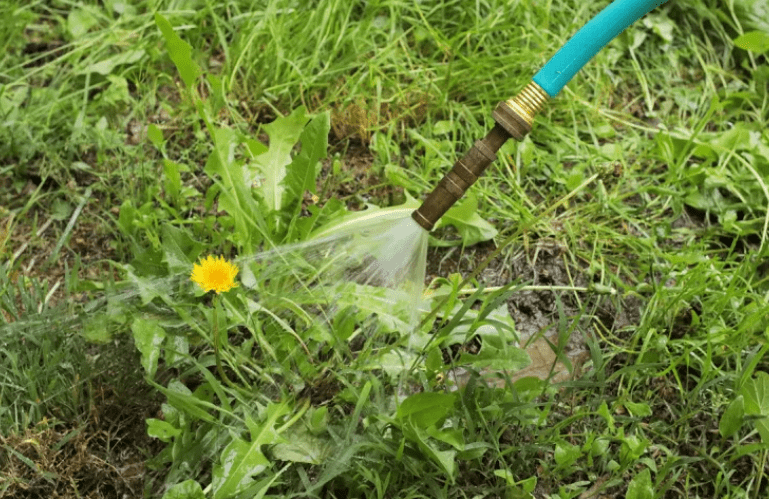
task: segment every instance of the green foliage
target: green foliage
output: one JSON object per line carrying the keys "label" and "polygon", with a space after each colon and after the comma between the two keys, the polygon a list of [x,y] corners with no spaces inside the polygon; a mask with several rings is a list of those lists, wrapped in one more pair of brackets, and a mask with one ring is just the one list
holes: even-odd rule
{"label": "green foliage", "polygon": [[167,45],[167,50],[170,57],[174,63],[184,83],[188,88],[192,88],[195,84],[197,79],[202,73],[200,68],[191,56],[192,50],[191,46],[177,35],[169,22],[162,15],[155,13],[155,22],[160,30]]}
{"label": "green foliage", "polygon": [[0,356],[3,360],[0,370],[0,434],[22,433],[45,418],[77,419],[88,412],[93,394],[89,381],[102,368],[87,353],[87,343],[83,337],[74,333],[80,326],[80,320],[49,306],[50,295],[49,282],[21,276],[15,278],[4,261],[0,266]]}
{"label": "green foliage", "polygon": [[741,35],[734,40],[735,45],[743,49],[758,53],[759,54],[769,51],[769,33],[758,31],[751,31]]}
{"label": "green foliage", "polygon": [[729,404],[722,417],[719,424],[719,431],[722,437],[727,438],[733,436],[740,428],[744,422],[745,408],[744,397],[740,394]]}
{"label": "green foliage", "polygon": [[756,373],[756,377],[748,380],[744,383],[740,392],[744,400],[744,414],[758,417],[754,422],[763,443],[769,443],[769,411],[769,373],[760,371]]}
{"label": "green foliage", "polygon": [[[0,228],[3,273],[0,282],[0,427],[20,434],[46,416],[72,424],[86,421],[100,393],[91,387],[96,375],[122,384],[113,362],[124,361],[167,402],[146,428],[166,448],[146,463],[158,476],[152,491],[165,497],[576,497],[594,495],[638,497],[764,497],[766,343],[767,140],[766,8],[761,0],[670,2],[636,24],[599,54],[541,114],[525,142],[505,144],[496,162],[432,236],[433,243],[462,247],[431,249],[429,273],[436,278],[418,316],[447,296],[434,321],[415,331],[391,290],[342,279],[329,296],[301,287],[326,275],[308,259],[253,261],[247,257],[280,244],[339,237],[348,226],[364,227],[380,217],[407,215],[461,154],[493,125],[489,110],[523,86],[560,44],[602,6],[581,2],[455,2],[432,6],[423,2],[324,2],[313,10],[296,1],[84,1],[55,4],[13,1],[2,3],[0,101]],[[547,338],[556,350],[585,338],[589,358],[579,379],[554,387],[538,379],[514,377],[530,361],[516,341],[522,330]],[[188,280],[191,264],[209,252],[238,258],[240,287],[219,297],[218,314]],[[460,276],[487,255],[489,246],[472,244],[514,233],[515,237],[469,291],[459,288]],[[92,254],[62,230],[88,187],[93,194],[77,225],[110,249]],[[64,285],[86,304],[56,293],[57,268],[42,268],[48,247],[59,247],[63,263],[82,257]],[[553,202],[594,175],[599,179],[555,209]],[[124,281],[113,283],[94,262],[106,258]],[[216,371],[213,331],[219,332],[224,378]],[[34,456],[3,449],[32,470]],[[48,233],[36,233],[50,219]]]}
{"label": "green foliage", "polygon": [[626,498],[629,499],[652,499],[655,495],[654,490],[652,486],[650,469],[645,469],[635,476],[628,486]]}
{"label": "green foliage", "polygon": [[438,226],[449,225],[454,226],[460,235],[462,244],[467,246],[476,244],[483,241],[492,240],[497,234],[497,230],[485,220],[478,215],[478,204],[476,196],[469,193],[446,213],[440,220]]}
{"label": "green foliage", "polygon": [[153,377],[157,369],[157,365],[160,355],[160,347],[166,337],[165,330],[155,321],[149,320],[138,317],[132,322],[132,330],[134,341],[142,356],[142,364],[148,376]]}

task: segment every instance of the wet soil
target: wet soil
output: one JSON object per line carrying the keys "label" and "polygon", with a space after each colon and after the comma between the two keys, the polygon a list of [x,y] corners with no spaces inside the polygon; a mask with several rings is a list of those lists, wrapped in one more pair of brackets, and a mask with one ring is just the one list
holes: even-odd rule
{"label": "wet soil", "polygon": [[[564,247],[549,240],[533,241],[528,252],[523,248],[513,248],[510,255],[497,257],[479,274],[478,281],[485,287],[502,286],[514,281],[544,288],[535,290],[522,290],[512,295],[507,301],[507,308],[514,322],[520,345],[526,349],[532,361],[529,367],[517,373],[499,373],[490,371],[482,373],[489,383],[503,387],[505,374],[513,381],[524,377],[532,376],[557,382],[569,379],[581,372],[581,365],[588,357],[584,336],[591,333],[593,321],[600,318],[586,316],[583,312],[586,302],[596,304],[602,301],[588,293],[578,293],[546,289],[552,286],[571,286],[586,287],[587,280],[582,269],[569,266]],[[463,250],[456,248],[447,254],[441,248],[432,248],[428,254],[427,271],[428,280],[451,273],[459,273],[464,276],[476,269],[495,249],[493,243],[486,243]],[[451,373],[460,387],[465,384],[470,374],[463,369],[456,369]],[[633,319],[626,317],[619,321],[613,319],[610,328],[626,326]],[[558,359],[558,353],[565,354],[571,364],[570,368]],[[559,334],[559,324],[570,330],[570,335]],[[605,315],[610,318],[615,310],[605,310]]]}

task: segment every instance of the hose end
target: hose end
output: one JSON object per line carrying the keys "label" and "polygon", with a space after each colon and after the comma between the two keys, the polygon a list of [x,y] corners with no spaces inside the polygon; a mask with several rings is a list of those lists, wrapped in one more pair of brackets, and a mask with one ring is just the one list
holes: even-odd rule
{"label": "hose end", "polygon": [[413,211],[411,215],[412,219],[417,222],[416,223],[429,232],[434,227],[435,223],[430,220],[422,214],[423,209],[418,209]]}
{"label": "hose end", "polygon": [[534,119],[536,115],[543,107],[549,96],[536,82],[532,81],[517,94],[517,95],[506,101],[500,102],[493,113],[493,117],[497,123],[503,127],[511,136],[520,142],[531,131]]}
{"label": "hose end", "polygon": [[498,123],[482,140],[478,140],[466,155],[457,161],[452,168],[442,179],[417,210],[412,213],[412,218],[422,227],[429,232],[435,224],[457,200],[461,198],[470,186],[476,182],[483,172],[496,158],[496,153],[509,136],[508,132]]}
{"label": "hose end", "polygon": [[499,103],[493,114],[496,124],[484,139],[477,141],[467,155],[456,162],[454,166],[444,177],[416,211],[412,212],[412,218],[427,231],[431,231],[438,220],[467,190],[496,158],[496,153],[505,141],[511,136],[520,141],[531,131],[534,117],[541,109],[549,96],[539,85],[532,81],[513,98]]}

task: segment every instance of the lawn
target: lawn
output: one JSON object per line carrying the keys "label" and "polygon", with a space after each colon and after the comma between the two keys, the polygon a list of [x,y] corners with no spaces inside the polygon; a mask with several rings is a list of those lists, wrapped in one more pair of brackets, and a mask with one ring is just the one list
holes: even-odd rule
{"label": "lawn", "polygon": [[505,143],[493,165],[431,233],[402,231],[409,215],[454,163],[494,126],[494,106],[519,92],[564,42],[608,2],[488,0],[431,2],[246,0],[2,1],[0,9],[0,497],[219,499],[263,497],[340,498],[764,498],[769,491],[769,167],[769,24],[763,0],[669,0],[611,42],[542,110],[525,140]]}

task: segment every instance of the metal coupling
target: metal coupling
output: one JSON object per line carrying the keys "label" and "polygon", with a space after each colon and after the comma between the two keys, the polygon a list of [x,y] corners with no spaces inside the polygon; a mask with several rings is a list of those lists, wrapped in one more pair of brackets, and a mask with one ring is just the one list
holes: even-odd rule
{"label": "metal coupling", "polygon": [[496,153],[508,138],[513,137],[520,142],[531,130],[534,117],[549,96],[536,83],[530,82],[519,94],[507,101],[500,102],[492,114],[497,125],[481,140],[476,141],[473,147],[463,158],[459,159],[428,196],[420,207],[412,213],[412,218],[427,231],[431,230],[437,222],[480,176],[483,172],[496,158]]}

